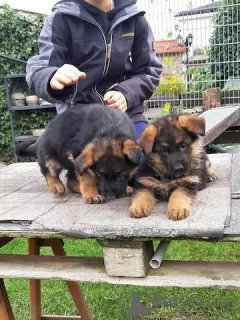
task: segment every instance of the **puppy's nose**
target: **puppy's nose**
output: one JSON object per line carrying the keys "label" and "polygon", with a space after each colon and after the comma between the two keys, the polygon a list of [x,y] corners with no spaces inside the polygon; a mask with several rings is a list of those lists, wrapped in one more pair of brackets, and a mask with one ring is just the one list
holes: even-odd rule
{"label": "puppy's nose", "polygon": [[180,173],[183,171],[184,171],[184,166],[180,163],[176,163],[178,164],[175,164],[173,168],[175,172]]}

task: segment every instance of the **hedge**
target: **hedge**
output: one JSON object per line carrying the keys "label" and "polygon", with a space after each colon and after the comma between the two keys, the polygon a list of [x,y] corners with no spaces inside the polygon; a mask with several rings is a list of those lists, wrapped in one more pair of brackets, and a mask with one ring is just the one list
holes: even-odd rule
{"label": "hedge", "polygon": [[[11,157],[11,139],[9,115],[8,113],[4,85],[4,77],[8,74],[25,73],[25,64],[12,61],[4,57],[10,57],[25,61],[30,57],[38,52],[38,37],[43,24],[44,18],[42,15],[27,15],[12,9],[8,6],[4,6],[0,13],[0,87],[0,161],[8,161]],[[44,127],[52,116],[52,113],[39,111],[25,111],[15,113],[16,132],[21,135],[29,133],[32,129]],[[30,94],[27,86],[23,79],[11,80],[10,86],[11,94],[20,89]]]}
{"label": "hedge", "polygon": [[223,0],[219,2],[220,6],[214,18],[214,30],[210,40],[210,55],[211,73],[219,83],[218,86],[223,87],[225,81],[230,77],[236,78],[240,79],[240,65],[239,61],[240,55],[239,49],[240,29],[239,15],[240,9],[240,0]]}

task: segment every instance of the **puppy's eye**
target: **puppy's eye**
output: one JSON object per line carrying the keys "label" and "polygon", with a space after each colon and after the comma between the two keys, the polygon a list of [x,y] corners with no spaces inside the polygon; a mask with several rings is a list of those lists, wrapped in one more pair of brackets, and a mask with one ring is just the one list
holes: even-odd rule
{"label": "puppy's eye", "polygon": [[161,150],[164,155],[168,155],[169,153],[169,148],[164,146],[164,147],[161,148]]}
{"label": "puppy's eye", "polygon": [[96,177],[98,178],[102,177],[102,174],[99,172],[95,172]]}
{"label": "puppy's eye", "polygon": [[180,151],[185,151],[187,147],[186,143],[181,143],[179,146]]}

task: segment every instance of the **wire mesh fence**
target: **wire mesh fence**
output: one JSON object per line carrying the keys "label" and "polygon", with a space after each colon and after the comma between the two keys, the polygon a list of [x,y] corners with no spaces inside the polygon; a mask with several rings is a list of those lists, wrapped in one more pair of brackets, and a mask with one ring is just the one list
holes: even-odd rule
{"label": "wire mesh fence", "polygon": [[146,114],[149,119],[167,113],[179,113],[182,109],[194,112],[200,109],[225,105],[238,104],[240,100],[240,0],[223,0],[219,1],[203,0],[138,0],[138,6],[146,11],[146,16],[152,28],[155,40],[154,47],[164,67],[161,81],[152,98],[145,102]]}

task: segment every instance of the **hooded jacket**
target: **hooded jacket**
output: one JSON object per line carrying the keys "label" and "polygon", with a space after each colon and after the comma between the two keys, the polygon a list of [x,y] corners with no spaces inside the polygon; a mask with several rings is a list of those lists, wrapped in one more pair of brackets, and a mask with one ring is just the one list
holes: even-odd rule
{"label": "hooded jacket", "polygon": [[[28,60],[26,79],[31,90],[40,97],[48,101],[56,104],[57,112],[61,113],[75,103],[100,103],[104,105],[103,96],[109,90],[121,91],[126,98],[128,107],[127,112],[134,122],[146,121],[143,115],[143,102],[151,97],[159,81],[162,70],[162,66],[154,50],[152,32],[144,16],[145,12],[138,10],[135,0],[114,0],[115,7],[112,11],[110,25],[107,32],[101,27],[101,23],[95,19],[81,2],[85,0],[66,0],[58,2],[53,8],[52,14],[47,17],[39,38],[39,55],[33,57]],[[55,72],[64,64],[72,64],[87,75],[86,79],[80,81],[75,85],[66,87],[60,91],[55,91],[50,88],[50,81]]]}

